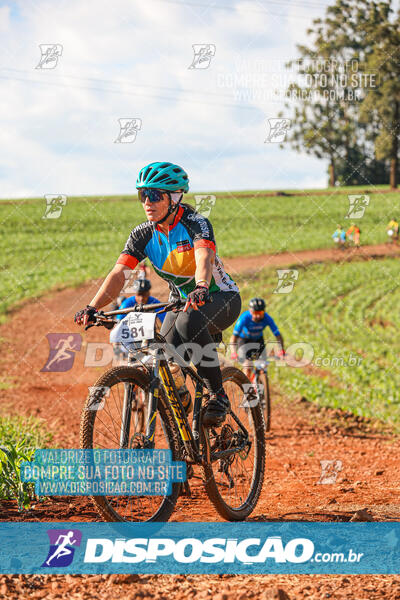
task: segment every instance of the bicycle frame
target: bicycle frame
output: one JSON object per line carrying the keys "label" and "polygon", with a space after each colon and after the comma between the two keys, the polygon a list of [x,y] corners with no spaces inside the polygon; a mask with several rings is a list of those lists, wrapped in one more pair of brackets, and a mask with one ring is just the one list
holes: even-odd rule
{"label": "bicycle frame", "polygon": [[[246,437],[240,446],[210,454],[209,449],[207,459],[200,454],[200,416],[203,394],[204,382],[194,369],[188,365],[181,366],[182,372],[192,378],[196,382],[192,426],[190,427],[186,413],[181,402],[174,378],[161,348],[157,348],[153,354],[154,360],[151,368],[144,365],[150,377],[149,407],[146,426],[146,438],[150,443],[147,447],[152,448],[156,430],[158,403],[161,385],[163,386],[176,421],[182,443],[190,462],[200,464],[205,460],[218,460],[242,450],[245,446],[249,437],[247,430],[235,414],[230,413]],[[128,385],[125,389],[122,413],[122,420],[120,436],[120,448],[127,447],[129,442],[130,426],[132,410],[132,396],[134,390],[132,385]],[[144,310],[153,310],[157,307],[170,307],[171,303],[161,303],[156,305],[138,305],[132,308],[105,312],[104,317]],[[153,341],[166,343],[165,339],[157,332]],[[133,356],[130,352],[128,362],[133,363]]]}
{"label": "bicycle frame", "polygon": [[[161,357],[162,349],[156,349],[152,368],[147,367],[151,380],[149,398],[149,407],[146,428],[146,437],[149,442],[153,442],[155,434],[160,386],[163,386],[174,415],[182,442],[191,461],[199,464],[202,459],[200,453],[199,441],[200,415],[204,385],[201,379],[191,367],[183,366],[182,371],[196,381],[192,428],[191,429],[184,409],[181,402],[175,382],[166,359]],[[132,385],[126,385],[125,390],[122,411],[122,420],[120,436],[120,448],[128,447],[134,389]],[[128,363],[133,363],[133,356],[129,357]]]}

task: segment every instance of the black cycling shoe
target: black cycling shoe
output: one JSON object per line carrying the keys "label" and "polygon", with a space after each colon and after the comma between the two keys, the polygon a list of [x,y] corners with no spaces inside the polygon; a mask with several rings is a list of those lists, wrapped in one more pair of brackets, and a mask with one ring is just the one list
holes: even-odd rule
{"label": "black cycling shoe", "polygon": [[208,427],[217,426],[223,423],[230,408],[230,403],[225,391],[217,394],[210,394],[210,398],[207,403],[204,407],[204,412],[202,421],[204,427]]}

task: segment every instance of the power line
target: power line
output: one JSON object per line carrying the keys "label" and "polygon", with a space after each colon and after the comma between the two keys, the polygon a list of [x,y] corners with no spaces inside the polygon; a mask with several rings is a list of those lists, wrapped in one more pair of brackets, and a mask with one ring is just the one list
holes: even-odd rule
{"label": "power line", "polygon": [[[174,4],[180,6],[184,8],[193,7],[198,7],[210,9],[218,9],[223,10],[236,11],[238,7],[229,5],[206,4],[199,2],[184,2],[177,0],[157,0],[165,3]],[[258,2],[257,3],[262,9],[250,8],[246,8],[246,12],[260,14],[268,14],[274,16],[285,17],[289,17],[293,16],[299,18],[310,20],[310,16],[302,15],[293,13],[291,14],[275,13],[270,11],[268,7]],[[310,8],[326,8],[328,5],[314,5],[316,6],[308,5],[308,6],[299,4],[298,6],[302,6]],[[279,5],[283,8],[285,6]]]}
{"label": "power line", "polygon": [[[233,104],[218,102],[207,101],[194,98],[183,98],[177,95],[173,96],[163,96],[159,94],[145,93],[129,92],[122,90],[115,90],[93,86],[75,85],[29,79],[18,77],[11,77],[0,74],[0,79],[9,80],[41,85],[47,85],[53,87],[81,89],[100,91],[106,93],[139,97],[147,97],[165,100],[187,102],[197,104],[213,106],[217,106],[229,108],[253,110],[261,110],[258,106],[254,106],[250,104],[245,104],[241,103]],[[277,103],[273,99],[269,99],[268,102],[273,103]]]}
{"label": "power line", "polygon": [[[74,75],[59,75],[52,72],[51,77],[52,79],[57,78],[65,78],[74,79],[86,82],[104,83],[110,85],[126,86],[142,88],[147,88],[157,90],[164,90],[170,92],[176,93],[177,91],[188,94],[199,94],[197,90],[192,90],[167,86],[157,86],[149,84],[137,83],[125,80],[112,80],[89,77],[82,77]],[[206,90],[202,94],[230,99],[230,95],[219,92],[214,92]],[[5,67],[1,71],[9,71],[27,75],[31,74],[32,71]],[[41,82],[40,80],[29,79],[29,81],[36,81]]]}

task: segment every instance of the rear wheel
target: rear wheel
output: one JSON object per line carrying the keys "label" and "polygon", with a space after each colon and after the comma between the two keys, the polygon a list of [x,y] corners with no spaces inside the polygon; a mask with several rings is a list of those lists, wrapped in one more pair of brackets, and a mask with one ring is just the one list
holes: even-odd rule
{"label": "rear wheel", "polygon": [[[144,447],[144,414],[148,410],[142,405],[149,396],[150,377],[147,373],[134,367],[122,366],[111,369],[99,378],[93,386],[82,411],[80,434],[81,449],[115,449]],[[176,504],[180,489],[181,483],[172,483],[172,493],[167,496],[137,496],[133,495],[121,496],[90,496],[102,518],[107,521],[168,521]],[[178,436],[170,406],[166,400],[161,388],[158,402],[157,421],[153,448],[158,449],[171,449],[173,461],[180,460]],[[121,436],[123,414],[130,416]],[[124,412],[124,401],[129,403],[129,410]]]}
{"label": "rear wheel", "polygon": [[[265,451],[264,424],[261,409],[259,402],[254,406],[247,405],[244,401],[244,385],[251,383],[240,369],[229,367],[222,369],[222,376],[224,387],[231,404],[231,411],[228,415],[223,425],[219,428],[202,429],[203,450],[206,454],[207,460],[203,466],[204,474],[204,485],[209,498],[221,516],[225,519],[233,521],[243,520],[251,514],[255,507],[260,495],[264,478],[265,464]],[[238,452],[221,459],[212,460],[212,455],[239,445],[243,445],[245,441],[244,447]],[[237,416],[249,435],[246,437],[233,415]]]}

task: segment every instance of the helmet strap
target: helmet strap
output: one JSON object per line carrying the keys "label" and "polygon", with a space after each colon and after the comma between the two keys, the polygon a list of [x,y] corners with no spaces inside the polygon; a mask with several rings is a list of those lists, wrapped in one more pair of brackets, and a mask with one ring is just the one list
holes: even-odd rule
{"label": "helmet strap", "polygon": [[169,205],[166,213],[164,217],[161,219],[155,222],[153,222],[157,225],[162,223],[172,214],[176,213],[177,209],[178,210],[180,203],[179,201],[175,206],[174,206],[171,200],[171,198],[169,195]]}

